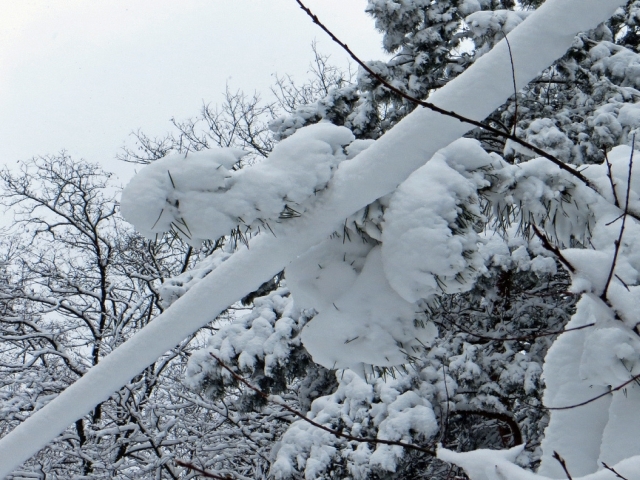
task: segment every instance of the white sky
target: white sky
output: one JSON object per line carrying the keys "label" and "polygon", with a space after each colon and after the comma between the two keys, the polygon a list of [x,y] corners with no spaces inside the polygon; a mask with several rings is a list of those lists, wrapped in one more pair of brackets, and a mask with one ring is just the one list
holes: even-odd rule
{"label": "white sky", "polygon": [[[320,51],[331,54],[335,64],[346,65],[346,57],[291,0],[0,0],[0,164],[14,164],[19,159],[66,150],[74,157],[97,161],[126,178],[131,170],[113,159],[132,131],[139,128],[151,135],[161,135],[170,129],[169,118],[183,119],[197,114],[203,102],[219,102],[226,83],[250,93],[256,90],[268,97],[273,73],[289,73],[300,80],[305,77],[311,57],[311,41],[316,38]],[[307,0],[307,4],[332,30],[365,59],[382,58],[380,37],[373,27],[373,22],[364,12],[366,0]]]}

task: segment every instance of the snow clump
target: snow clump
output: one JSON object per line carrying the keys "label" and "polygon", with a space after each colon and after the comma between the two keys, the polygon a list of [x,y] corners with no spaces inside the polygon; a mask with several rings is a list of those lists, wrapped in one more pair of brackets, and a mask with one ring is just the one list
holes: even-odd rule
{"label": "snow clump", "polygon": [[266,160],[238,171],[232,168],[244,154],[241,150],[228,148],[208,150],[187,155],[169,155],[146,166],[132,179],[123,192],[121,202],[121,215],[147,237],[154,238],[156,234],[173,231],[197,246],[205,239],[216,239],[229,233],[240,224],[251,229],[269,228],[268,222],[278,223],[282,218],[299,215],[304,212],[307,201],[327,186],[338,164],[347,158],[345,148],[355,140],[349,129],[322,122],[301,129],[277,145]]}

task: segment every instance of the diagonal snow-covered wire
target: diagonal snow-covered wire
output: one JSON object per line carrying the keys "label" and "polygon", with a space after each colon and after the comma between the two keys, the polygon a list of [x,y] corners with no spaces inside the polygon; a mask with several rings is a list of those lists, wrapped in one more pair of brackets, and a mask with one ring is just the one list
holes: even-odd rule
{"label": "diagonal snow-covered wire", "polygon": [[[362,153],[340,165],[329,187],[305,216],[287,221],[275,237],[263,234],[247,249],[240,250],[172,305],[169,309],[108,356],[55,399],[0,440],[0,479],[4,477],[34,454],[68,426],[109,396],[182,339],[215,318],[220,312],[249,292],[257,289],[263,281],[278,272],[293,259],[331,234],[345,218],[393,190],[436,152],[464,134],[470,126],[420,107]],[[568,50],[576,33],[592,28],[612,15],[627,0],[549,0],[509,35],[519,89]],[[507,100],[513,91],[511,62],[506,43],[502,41],[465,72],[430,97],[431,102],[443,108],[477,120],[482,120]]]}

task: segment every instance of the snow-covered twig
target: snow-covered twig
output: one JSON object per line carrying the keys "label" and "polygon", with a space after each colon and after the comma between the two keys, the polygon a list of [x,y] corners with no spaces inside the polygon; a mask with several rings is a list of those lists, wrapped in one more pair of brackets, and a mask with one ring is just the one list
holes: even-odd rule
{"label": "snow-covered twig", "polygon": [[217,356],[210,352],[209,355],[216,360],[221,367],[230,373],[232,377],[256,393],[267,401],[283,408],[299,418],[315,427],[323,430],[331,434],[344,439],[361,443],[366,443],[381,444],[395,446],[400,446],[407,449],[414,450],[434,456],[436,455],[436,451],[415,445],[399,441],[395,441],[373,438],[353,436],[327,427],[312,420],[302,413],[282,402],[275,400],[272,396],[268,395],[250,383],[241,376],[236,373]]}

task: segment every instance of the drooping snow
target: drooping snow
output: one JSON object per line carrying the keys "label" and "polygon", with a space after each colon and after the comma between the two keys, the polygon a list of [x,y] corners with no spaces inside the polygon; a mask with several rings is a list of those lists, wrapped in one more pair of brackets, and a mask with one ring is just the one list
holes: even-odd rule
{"label": "drooping snow", "polygon": [[367,256],[366,263],[350,289],[336,299],[329,308],[324,309],[308,323],[302,332],[302,341],[316,363],[331,369],[338,368],[348,368],[364,373],[366,365],[391,366],[406,363],[408,357],[430,344],[436,335],[435,325],[429,323],[423,328],[414,326],[417,311],[414,304],[403,299],[389,286],[383,271],[380,247],[375,247]]}
{"label": "drooping snow", "polygon": [[[524,448],[523,445],[500,451],[484,449],[461,453],[443,448],[438,448],[438,459],[455,464],[463,468],[471,480],[542,480],[563,479],[567,478],[565,473],[550,477],[526,470],[515,464],[515,459]],[[636,480],[640,471],[640,456],[633,456],[618,463],[609,465],[621,476],[629,480]],[[614,480],[620,477],[609,470],[603,468],[597,472],[582,476],[572,475],[572,480]]]}
{"label": "drooping snow", "polygon": [[[542,444],[543,452],[542,463],[538,473],[555,478],[561,478],[563,474],[562,467],[553,457],[553,451],[559,452],[568,463],[574,475],[585,475],[597,470],[601,439],[607,420],[607,412],[610,398],[606,397],[579,408],[551,412],[551,421],[545,432],[545,437]],[[581,371],[585,339],[589,334],[587,329],[568,332],[559,337],[550,349],[545,360],[543,373],[546,385],[544,400],[545,406],[562,407],[580,403],[607,391],[606,387],[601,385],[593,386],[591,382],[581,376]],[[577,312],[566,327],[573,328],[595,322],[602,315],[607,313],[598,302],[587,297],[583,297],[579,304]]]}
{"label": "drooping snow", "polygon": [[[385,221],[382,236],[382,256],[385,273],[392,287],[407,301],[415,302],[421,299],[428,299],[437,294],[463,292],[471,288],[477,276],[484,272],[484,261],[477,251],[479,241],[476,229],[484,218],[476,190],[489,184],[481,175],[475,178],[471,172],[491,164],[492,158],[473,140],[461,139],[439,152],[424,166],[414,172],[394,193],[384,217]],[[474,163],[466,166],[465,161]]]}
{"label": "drooping snow", "polygon": [[368,254],[374,246],[372,242],[366,242],[359,238],[346,238],[342,235],[335,235],[313,247],[293,261],[286,267],[286,276],[297,305],[306,309],[312,309],[319,312],[336,308],[332,305],[347,291],[351,288],[362,270]]}

